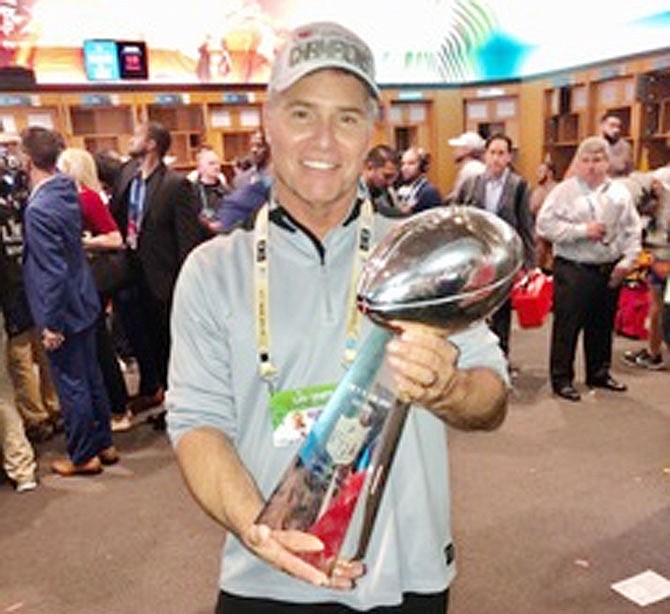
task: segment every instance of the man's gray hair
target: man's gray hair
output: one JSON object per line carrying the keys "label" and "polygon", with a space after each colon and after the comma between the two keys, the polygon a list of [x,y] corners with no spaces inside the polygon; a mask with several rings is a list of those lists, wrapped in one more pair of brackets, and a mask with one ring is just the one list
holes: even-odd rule
{"label": "man's gray hair", "polygon": [[579,157],[585,154],[596,154],[601,153],[605,155],[605,157],[609,158],[609,149],[608,142],[602,137],[596,136],[592,136],[584,139],[579,145],[576,154]]}

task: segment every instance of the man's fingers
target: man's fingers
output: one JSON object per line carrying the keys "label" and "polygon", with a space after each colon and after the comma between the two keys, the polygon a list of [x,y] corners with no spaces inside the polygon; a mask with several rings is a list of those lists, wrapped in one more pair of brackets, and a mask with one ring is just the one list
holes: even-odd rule
{"label": "man's fingers", "polygon": [[402,400],[426,403],[440,397],[449,386],[454,376],[458,352],[457,348],[446,339],[444,332],[437,328],[413,325],[403,329],[403,333],[389,343],[387,355],[394,374],[398,394]]}
{"label": "man's fingers", "polygon": [[366,571],[365,565],[360,561],[352,561],[338,560],[335,564],[330,577],[330,588],[341,590],[349,590],[355,587],[356,581],[364,575]]}
{"label": "man's fingers", "polygon": [[448,336],[449,330],[447,329],[411,321],[393,320],[389,324],[393,329],[401,331],[403,335],[410,334],[432,335],[441,338]]}
{"label": "man's fingers", "polygon": [[278,549],[275,553],[274,561],[273,563],[275,567],[288,574],[308,582],[316,586],[326,587],[330,584],[328,576],[323,572],[282,547],[278,544]]}
{"label": "man's fingers", "polygon": [[283,547],[294,552],[319,552],[323,550],[324,546],[322,541],[317,537],[308,533],[296,530],[272,530],[267,525],[261,524],[251,526],[247,534],[247,541],[253,548],[261,548],[270,544],[274,541]]}
{"label": "man's fingers", "polygon": [[365,574],[366,570],[364,563],[360,561],[338,560],[335,564],[331,575],[342,578],[357,579],[361,577]]}
{"label": "man's fingers", "polygon": [[328,586],[329,582],[328,576],[317,568],[301,559],[295,552],[309,552],[320,551],[324,548],[322,542],[315,536],[297,531],[274,531],[265,525],[252,525],[246,533],[246,542],[255,554],[274,567],[288,574],[318,586]]}
{"label": "man's fingers", "polygon": [[431,365],[430,361],[419,361],[419,358],[425,358],[420,351],[409,350],[404,353],[389,352],[388,359],[394,370],[398,372],[407,378],[421,385],[428,386],[432,385],[435,381],[437,376],[434,363]]}
{"label": "man's fingers", "polygon": [[436,356],[445,361],[453,361],[457,355],[457,349],[447,339],[445,331],[432,327],[414,324],[404,328],[402,333],[391,341],[388,346],[389,353],[405,356],[409,353],[412,361],[418,362],[428,365],[433,364]]}
{"label": "man's fingers", "polygon": [[283,531],[270,529],[267,525],[260,524],[249,527],[245,534],[245,542],[252,551],[269,564],[283,572],[314,585],[340,590],[350,590],[354,587],[357,580],[365,574],[365,565],[359,561],[337,560],[330,576],[298,556],[299,552],[319,552],[323,550],[324,546],[320,539],[311,534],[295,530],[289,530]]}
{"label": "man's fingers", "polygon": [[431,387],[427,387],[417,382],[413,379],[408,378],[398,371],[394,376],[395,386],[399,399],[404,402],[415,402],[421,404],[430,402],[438,394],[433,391],[438,389],[435,386]]}
{"label": "man's fingers", "polygon": [[275,531],[273,535],[276,540],[284,547],[294,552],[321,552],[324,548],[323,542],[315,536],[308,533],[295,530],[288,530],[284,531]]}

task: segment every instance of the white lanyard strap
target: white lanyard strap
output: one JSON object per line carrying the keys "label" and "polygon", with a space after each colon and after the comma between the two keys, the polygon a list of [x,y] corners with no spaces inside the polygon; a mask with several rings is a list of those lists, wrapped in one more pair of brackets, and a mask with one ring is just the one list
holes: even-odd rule
{"label": "white lanyard strap", "polygon": [[[272,364],[270,349],[271,342],[269,316],[269,272],[268,267],[269,253],[268,246],[269,224],[269,207],[267,203],[259,209],[254,226],[254,305],[259,371],[262,378],[271,383],[276,377],[279,370]],[[347,366],[355,359],[362,315],[357,307],[356,288],[362,267],[371,250],[374,211],[370,201],[367,199],[363,201],[358,221],[357,238],[357,252],[353,260],[347,302],[347,320],[344,361]]]}
{"label": "white lanyard strap", "polygon": [[357,308],[357,285],[361,270],[370,253],[372,240],[373,207],[369,199],[365,199],[362,204],[357,231],[357,253],[353,260],[347,305],[347,322],[345,346],[343,358],[346,367],[355,359],[358,340],[360,333],[360,325],[363,313]]}
{"label": "white lanyard strap", "polygon": [[269,217],[269,208],[266,202],[259,210],[256,218],[254,230],[254,305],[256,324],[256,331],[260,376],[265,379],[272,379],[277,373],[277,369],[272,365],[270,357],[270,342],[268,300],[269,287],[268,276],[268,252],[267,248]]}
{"label": "white lanyard strap", "polygon": [[598,220],[602,217],[602,208],[611,205],[610,198],[607,192],[608,192],[611,182],[607,181],[594,189],[590,189],[580,178],[579,183],[581,191],[587,202],[591,219]]}

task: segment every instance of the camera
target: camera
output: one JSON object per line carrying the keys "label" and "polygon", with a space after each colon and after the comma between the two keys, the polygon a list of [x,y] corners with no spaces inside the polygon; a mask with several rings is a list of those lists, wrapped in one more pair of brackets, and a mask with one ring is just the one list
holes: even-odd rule
{"label": "camera", "polygon": [[24,206],[28,199],[30,191],[28,175],[22,167],[20,159],[14,154],[4,148],[0,147],[0,206],[10,208],[20,209]]}

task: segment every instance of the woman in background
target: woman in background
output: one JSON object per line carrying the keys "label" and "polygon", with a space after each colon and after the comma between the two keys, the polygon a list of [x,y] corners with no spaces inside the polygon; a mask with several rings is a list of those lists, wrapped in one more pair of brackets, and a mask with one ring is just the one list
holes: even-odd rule
{"label": "woman in background", "polygon": [[[82,215],[83,245],[88,252],[115,250],[124,249],[122,236],[115,221],[101,197],[102,187],[98,178],[96,165],[93,157],[87,150],[79,148],[66,148],[61,154],[58,161],[58,169],[74,179],[78,188]],[[131,416],[127,410],[128,396],[125,381],[116,356],[110,334],[106,324],[106,316],[107,306],[111,297],[101,294],[102,309],[97,328],[97,349],[98,359],[111,405],[113,431],[122,431],[131,429]]]}

